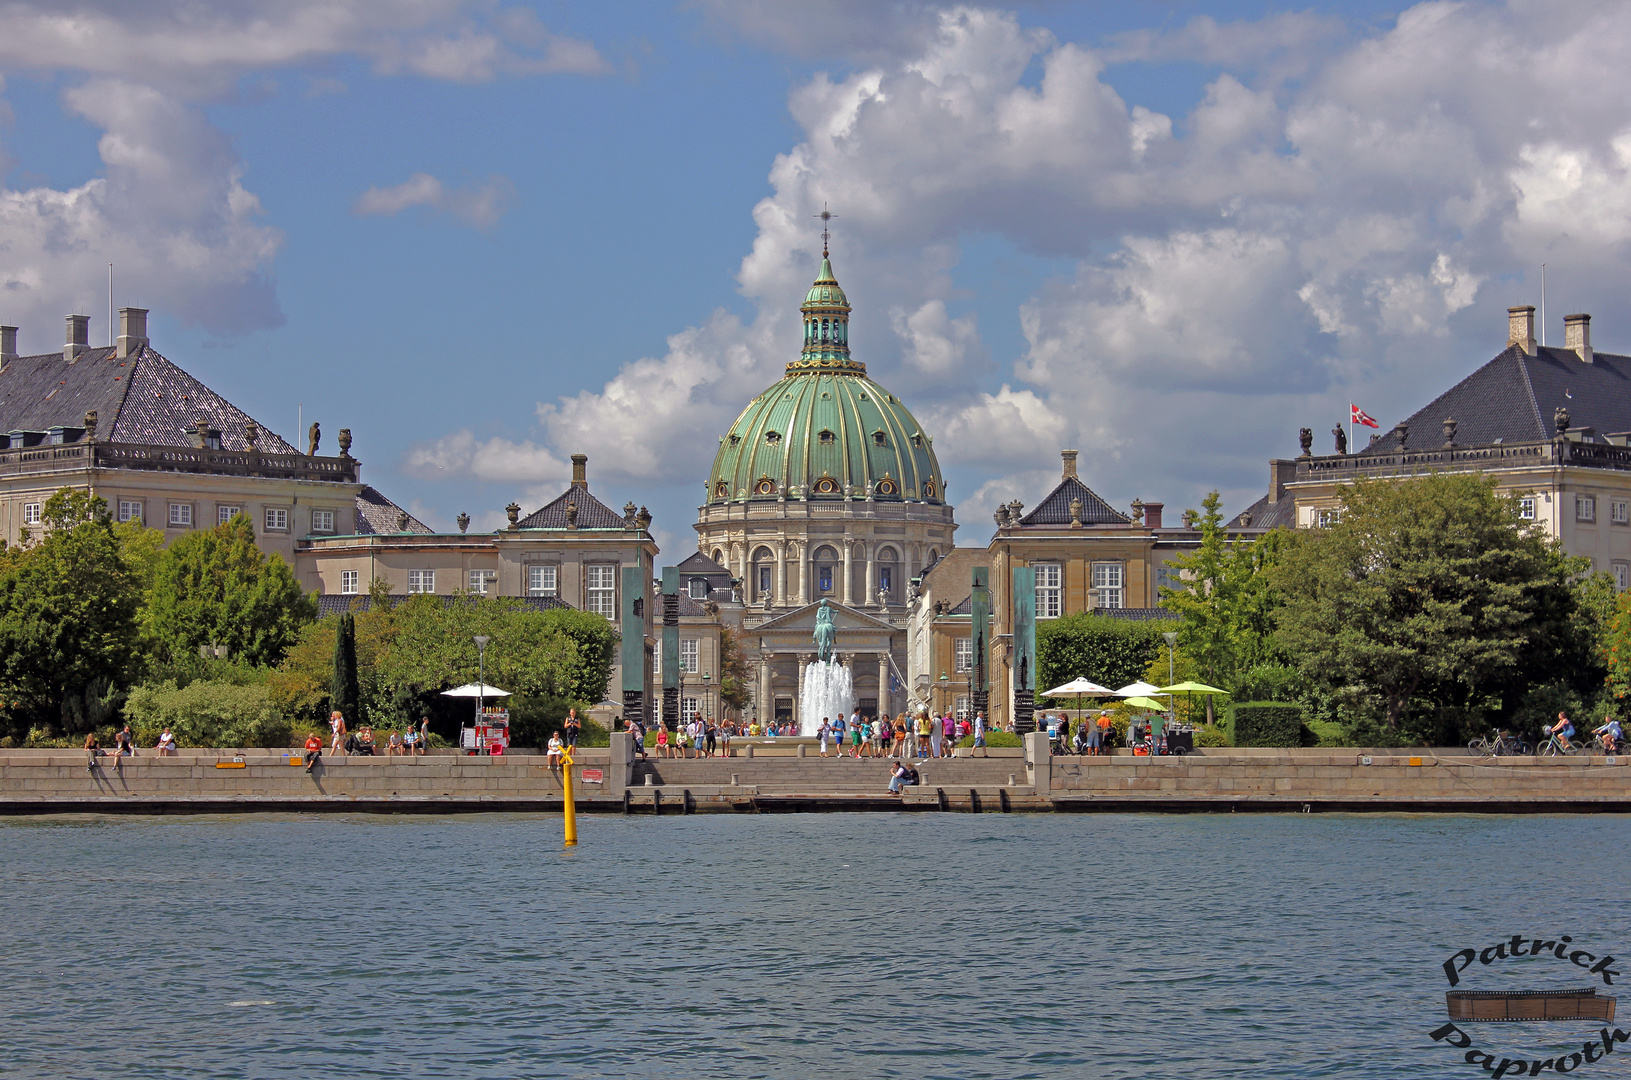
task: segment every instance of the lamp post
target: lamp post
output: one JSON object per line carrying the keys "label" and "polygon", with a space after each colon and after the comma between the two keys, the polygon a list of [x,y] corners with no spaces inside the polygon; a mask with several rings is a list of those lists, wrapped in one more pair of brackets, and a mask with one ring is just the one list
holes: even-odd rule
{"label": "lamp post", "polygon": [[702,700],[704,716],[707,717],[712,715],[711,703],[709,698],[710,676],[710,672],[704,671],[702,675],[704,686],[703,696]]}
{"label": "lamp post", "polygon": [[484,664],[484,650],[490,639],[487,635],[476,635],[473,639],[478,649],[478,723],[484,708],[484,693],[485,687]]}
{"label": "lamp post", "polygon": [[942,673],[938,680],[939,685],[942,695],[941,700],[943,709],[949,700],[950,684],[949,674],[943,669]]}
{"label": "lamp post", "polygon": [[[1175,682],[1174,668],[1174,656],[1175,644],[1177,636],[1176,632],[1164,632],[1163,635],[1169,647],[1169,686]],[[1175,700],[1169,693],[1169,719],[1175,721]]]}

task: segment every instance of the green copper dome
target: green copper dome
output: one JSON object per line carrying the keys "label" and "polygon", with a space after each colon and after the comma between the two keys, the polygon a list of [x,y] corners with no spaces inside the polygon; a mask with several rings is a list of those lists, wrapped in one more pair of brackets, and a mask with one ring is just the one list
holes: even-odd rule
{"label": "green copper dome", "polygon": [[785,377],[753,400],[722,439],[706,486],[708,503],[790,499],[832,500],[855,499],[944,503],[944,483],[928,436],[897,397],[866,377],[865,365],[850,358],[847,332],[850,307],[824,256],[820,274],[804,302],[804,345],[799,359],[788,364]]}

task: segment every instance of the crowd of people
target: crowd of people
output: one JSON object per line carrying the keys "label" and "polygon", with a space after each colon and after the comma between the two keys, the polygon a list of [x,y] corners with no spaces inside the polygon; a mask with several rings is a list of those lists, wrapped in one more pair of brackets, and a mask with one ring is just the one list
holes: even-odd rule
{"label": "crowd of people", "polygon": [[[957,742],[971,737],[973,747],[985,747],[988,727],[982,711],[971,718],[958,718],[949,713],[937,717],[922,712],[914,718],[901,715],[864,716],[857,710],[849,716],[823,717],[815,731],[820,757],[883,758],[892,756],[926,758],[950,757]],[[731,739],[738,737],[787,737],[797,735],[797,727],[790,722],[761,724],[756,717],[739,722],[696,714],[672,731],[658,722],[650,733],[638,720],[630,725],[639,754],[667,759],[687,759],[729,756]]]}

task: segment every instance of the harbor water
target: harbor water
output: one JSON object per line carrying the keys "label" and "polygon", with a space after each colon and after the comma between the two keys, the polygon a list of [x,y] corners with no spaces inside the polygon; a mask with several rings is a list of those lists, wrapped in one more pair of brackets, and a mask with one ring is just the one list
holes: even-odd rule
{"label": "harbor water", "polygon": [[[1630,866],[1624,817],[1224,815],[1220,816],[829,815],[579,819],[580,847],[563,854],[559,819],[544,816],[47,818],[0,821],[0,885],[6,912],[0,1057],[10,1077],[294,1077],[1048,1078],[1489,1076],[1429,1033],[1445,1022],[1446,958],[1511,937],[1562,936],[1631,959],[1631,929],[1621,903]],[[1592,1025],[1468,1025],[1479,1045],[1579,1047]],[[1595,977],[1514,961],[1498,977],[1587,984]],[[1631,1076],[1631,1043],[1578,1072],[1582,1076]]]}

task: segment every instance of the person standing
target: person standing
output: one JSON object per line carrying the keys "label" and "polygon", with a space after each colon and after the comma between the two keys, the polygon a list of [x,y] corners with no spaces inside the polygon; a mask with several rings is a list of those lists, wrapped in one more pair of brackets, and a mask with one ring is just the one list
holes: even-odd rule
{"label": "person standing", "polygon": [[943,721],[943,740],[944,756],[948,757],[953,756],[952,751],[955,746],[957,738],[956,731],[956,721],[952,713],[948,711]]}
{"label": "person standing", "polygon": [[712,758],[716,756],[719,734],[719,725],[717,719],[710,716],[706,723],[706,751],[707,757]]}
{"label": "person standing", "polygon": [[581,724],[575,707],[570,707],[564,726],[564,742],[571,750],[576,750],[581,729]]}
{"label": "person standing", "polygon": [[342,713],[338,710],[331,711],[330,722],[331,730],[333,734],[330,749],[333,754],[344,754],[343,748],[347,733],[346,726]]}
{"label": "person standing", "polygon": [[417,746],[417,751],[420,755],[424,755],[428,753],[430,732],[429,731],[430,720],[428,716],[423,716],[419,728],[419,738]]}
{"label": "person standing", "polygon": [[942,755],[942,742],[943,736],[940,718],[930,718],[929,725],[930,756],[939,759]]}
{"label": "person standing", "polygon": [[917,740],[916,753],[917,758],[924,758],[929,756],[930,746],[930,733],[932,725],[932,721],[926,710],[919,713],[915,721],[915,727]]}
{"label": "person standing", "polygon": [[987,726],[983,711],[978,711],[975,716],[973,728],[974,742],[974,747],[983,749],[986,745],[986,738]]}

